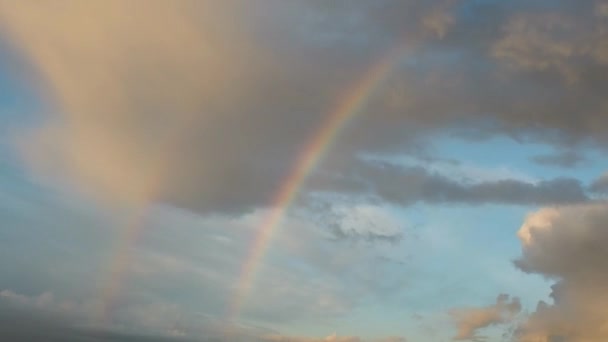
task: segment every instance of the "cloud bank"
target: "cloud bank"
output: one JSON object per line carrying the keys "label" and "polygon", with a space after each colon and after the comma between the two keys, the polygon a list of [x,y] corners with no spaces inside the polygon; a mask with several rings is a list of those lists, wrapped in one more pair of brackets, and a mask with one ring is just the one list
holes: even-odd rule
{"label": "cloud bank", "polygon": [[[162,201],[202,211],[241,212],[266,205],[293,164],[303,145],[340,99],[340,95],[393,46],[406,42],[407,52],[361,115],[342,135],[322,168],[335,176],[343,171],[344,161],[353,160],[360,151],[387,153],[426,141],[435,133],[466,127],[464,134],[472,139],[501,133],[520,139],[568,145],[584,141],[603,146],[606,142],[603,87],[608,63],[602,42],[608,26],[601,1],[561,1],[548,13],[528,10],[534,7],[528,1],[467,3],[455,1],[389,2],[382,6],[362,1],[340,2],[331,5],[315,2],[286,4],[269,0],[253,4],[242,1],[223,3],[208,1],[133,1],[102,1],[84,4],[67,0],[52,4],[0,1],[3,38],[37,70],[35,83],[49,102],[49,111],[40,125],[20,134],[17,145],[33,169],[74,184],[81,190],[106,200],[133,202]],[[483,202],[486,195],[512,185],[516,189],[505,201],[543,202],[547,192],[576,191],[576,185],[549,181],[537,188],[516,184],[497,184],[465,190],[455,186],[434,197],[452,201],[451,192],[462,193],[464,201]],[[406,190],[401,194],[390,194],[390,198],[409,197]],[[539,162],[557,162],[543,157]]]}

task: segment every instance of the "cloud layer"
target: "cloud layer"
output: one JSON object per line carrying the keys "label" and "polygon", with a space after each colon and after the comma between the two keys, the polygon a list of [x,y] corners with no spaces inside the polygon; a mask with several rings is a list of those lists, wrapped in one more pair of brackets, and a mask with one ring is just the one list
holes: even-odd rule
{"label": "cloud layer", "polygon": [[[340,138],[325,166],[330,174],[340,174],[345,163],[361,151],[389,152],[425,140],[434,133],[466,126],[466,135],[479,137],[501,132],[517,138],[567,144],[585,140],[603,145],[605,141],[603,73],[608,64],[601,41],[608,25],[601,2],[583,1],[576,12],[570,11],[573,1],[560,1],[549,14],[525,11],[533,5],[523,1],[468,3],[454,1],[392,2],[380,6],[359,1],[329,5],[314,2],[287,4],[268,0],[253,4],[239,1],[226,4],[208,1],[138,2],[103,1],[85,5],[68,1],[55,5],[1,1],[3,37],[37,69],[37,86],[52,106],[43,123],[20,136],[18,144],[27,161],[37,170],[74,183],[82,190],[102,198],[132,202],[163,201],[203,211],[241,211],[266,205],[295,161],[302,147],[349,87],[393,45],[406,41],[407,52],[357,121]],[[507,202],[531,195],[532,202],[543,202],[545,184],[538,189],[520,189]],[[482,193],[517,184],[498,184],[471,190],[466,201],[484,201]],[[547,182],[560,194],[565,184]],[[449,190],[439,196],[450,202]]]}

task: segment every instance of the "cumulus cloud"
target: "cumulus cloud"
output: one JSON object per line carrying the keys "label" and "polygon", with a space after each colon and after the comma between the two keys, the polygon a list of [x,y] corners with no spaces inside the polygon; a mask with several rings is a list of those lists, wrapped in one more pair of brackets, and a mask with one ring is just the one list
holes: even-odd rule
{"label": "cumulus cloud", "polygon": [[518,297],[510,298],[507,294],[502,294],[497,297],[495,304],[489,306],[477,308],[465,308],[453,309],[450,313],[458,331],[453,340],[461,340],[482,341],[486,339],[482,336],[478,335],[478,330],[494,325],[508,323],[512,321],[521,310],[521,305]]}
{"label": "cumulus cloud", "polygon": [[608,241],[608,235],[605,222],[608,218],[608,205],[603,202],[571,206],[564,206],[542,209],[529,215],[518,232],[522,245],[522,256],[514,263],[525,272],[539,274],[555,280],[551,295],[553,303],[539,302],[536,309],[518,331],[518,337],[521,342],[538,341],[561,341],[588,342],[603,341],[608,338],[606,311],[608,300],[604,289],[608,286],[606,257],[608,257],[605,245]]}

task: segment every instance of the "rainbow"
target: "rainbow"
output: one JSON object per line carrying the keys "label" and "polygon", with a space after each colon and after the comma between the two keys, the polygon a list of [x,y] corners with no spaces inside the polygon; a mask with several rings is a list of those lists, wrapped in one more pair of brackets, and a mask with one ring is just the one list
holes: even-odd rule
{"label": "rainbow", "polygon": [[[256,236],[250,247],[240,271],[235,291],[227,311],[228,323],[234,323],[239,316],[255,279],[256,272],[282,219],[308,176],[327,153],[333,142],[348,123],[359,114],[396,64],[401,60],[405,47],[401,46],[391,50],[382,58],[368,68],[362,77],[345,91],[328,113],[327,118],[304,146],[289,174],[284,180],[271,201],[269,213],[265,216],[257,230]],[[149,190],[142,200],[139,207],[129,219],[110,264],[97,313],[101,323],[109,323],[117,298],[125,285],[128,268],[133,258],[133,247],[141,237],[147,205],[152,203],[154,188]],[[159,177],[163,175],[161,167]]]}
{"label": "rainbow", "polygon": [[122,233],[122,237],[118,240],[118,244],[115,248],[116,252],[112,254],[112,259],[105,274],[106,279],[102,283],[103,287],[101,296],[102,296],[95,313],[99,323],[104,324],[111,323],[111,316],[117,305],[117,301],[127,281],[128,270],[133,260],[133,247],[137,245],[142,236],[145,220],[146,208],[149,204],[149,202],[136,210],[127,217],[126,228]]}
{"label": "rainbow", "polygon": [[292,169],[274,196],[270,206],[270,211],[264,219],[257,230],[257,234],[251,246],[241,270],[233,298],[228,309],[228,322],[234,322],[238,318],[251,288],[255,281],[256,272],[282,219],[308,176],[327,153],[332,144],[346,125],[361,112],[378,87],[383,83],[390,71],[400,61],[405,49],[404,45],[393,49],[381,59],[372,65],[356,83],[347,89],[328,113],[327,118],[303,148]]}

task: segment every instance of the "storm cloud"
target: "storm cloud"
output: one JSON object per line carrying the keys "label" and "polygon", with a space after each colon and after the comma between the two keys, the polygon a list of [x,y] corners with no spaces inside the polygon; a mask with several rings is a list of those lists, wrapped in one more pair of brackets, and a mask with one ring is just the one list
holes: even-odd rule
{"label": "storm cloud", "polygon": [[[88,4],[66,1],[55,4],[3,1],[1,6],[3,38],[35,68],[36,87],[54,107],[40,125],[20,134],[17,144],[25,159],[36,171],[74,183],[83,191],[105,199],[133,202],[162,201],[203,211],[242,211],[265,205],[289,171],[308,138],[317,129],[350,85],[396,44],[407,44],[402,62],[396,64],[381,88],[349,129],[344,132],[321,168],[329,167],[328,172],[341,173],[341,160],[351,160],[358,151],[389,152],[442,131],[466,128],[466,136],[477,137],[503,133],[514,138],[571,145],[583,141],[605,146],[605,71],[608,64],[601,41],[608,25],[601,2],[576,1],[577,11],[570,11],[575,1],[560,1],[550,8],[551,14],[544,14],[543,2],[390,1],[375,5],[365,1],[321,3],[240,2],[178,1],[169,3],[160,1],[133,2],[107,1]],[[497,184],[470,192],[470,201],[482,201],[484,194],[513,184]],[[516,184],[510,202],[527,192]],[[557,186],[573,189],[575,185],[558,182]],[[532,192],[546,193],[544,184]],[[537,202],[546,195],[541,194],[528,201]]]}

